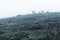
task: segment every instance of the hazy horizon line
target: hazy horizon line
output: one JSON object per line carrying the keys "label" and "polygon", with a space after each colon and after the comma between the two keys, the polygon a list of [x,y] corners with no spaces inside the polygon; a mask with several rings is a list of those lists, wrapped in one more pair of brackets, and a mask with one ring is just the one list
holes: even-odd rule
{"label": "hazy horizon line", "polygon": [[[34,14],[32,10],[30,13],[24,14],[18,14],[13,16],[5,17],[0,18],[1,19],[9,18],[18,16],[22,15],[21,16],[32,14]],[[44,12],[45,13],[49,12],[53,13],[58,12],[60,12],[60,11],[43,11],[43,12],[41,11],[37,11],[39,12],[33,11],[37,14],[40,12],[42,14]]]}

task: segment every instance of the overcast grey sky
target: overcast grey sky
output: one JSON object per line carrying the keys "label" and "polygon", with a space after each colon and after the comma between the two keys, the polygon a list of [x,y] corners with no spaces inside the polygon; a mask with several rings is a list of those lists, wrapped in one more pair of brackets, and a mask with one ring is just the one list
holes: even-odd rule
{"label": "overcast grey sky", "polygon": [[40,10],[48,11],[46,10],[53,11],[60,11],[60,0],[0,0],[0,18],[4,18],[17,15],[20,14],[26,14],[34,10],[35,11],[39,11],[37,10],[41,11]]}

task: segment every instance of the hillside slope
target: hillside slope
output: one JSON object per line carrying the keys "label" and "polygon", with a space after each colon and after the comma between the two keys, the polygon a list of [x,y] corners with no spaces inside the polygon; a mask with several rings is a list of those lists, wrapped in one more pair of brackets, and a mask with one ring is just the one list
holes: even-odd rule
{"label": "hillside slope", "polygon": [[20,15],[13,17],[10,18],[0,19],[0,40],[60,40],[60,12],[54,12],[56,13],[50,12],[52,13],[43,13],[45,14],[41,13],[34,14],[24,15]]}

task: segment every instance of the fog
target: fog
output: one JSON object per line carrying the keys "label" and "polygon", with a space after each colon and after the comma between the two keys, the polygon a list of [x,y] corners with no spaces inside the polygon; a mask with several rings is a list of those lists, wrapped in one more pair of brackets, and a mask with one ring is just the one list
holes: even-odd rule
{"label": "fog", "polygon": [[10,17],[18,15],[18,14],[23,15],[30,13],[32,12],[30,11],[43,11],[41,10],[46,11],[60,11],[60,0],[0,0],[0,18],[3,18]]}

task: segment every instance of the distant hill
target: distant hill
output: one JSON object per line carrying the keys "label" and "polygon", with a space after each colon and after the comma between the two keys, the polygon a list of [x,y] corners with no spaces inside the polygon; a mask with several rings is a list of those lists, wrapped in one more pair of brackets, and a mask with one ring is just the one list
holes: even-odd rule
{"label": "distant hill", "polygon": [[59,40],[60,38],[60,33],[59,35],[60,31],[60,12],[48,12],[44,13],[38,13],[34,14],[33,12],[33,14],[23,15],[18,15],[14,17],[7,18],[3,19],[0,19],[0,40]]}

